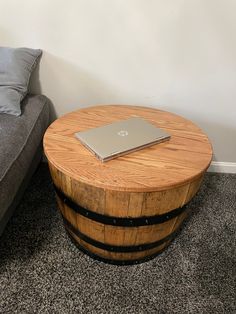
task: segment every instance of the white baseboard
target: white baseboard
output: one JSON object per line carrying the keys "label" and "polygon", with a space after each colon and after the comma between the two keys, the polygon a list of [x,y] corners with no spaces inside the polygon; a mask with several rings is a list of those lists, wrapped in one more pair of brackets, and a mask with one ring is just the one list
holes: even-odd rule
{"label": "white baseboard", "polygon": [[226,173],[236,173],[236,163],[232,162],[220,162],[212,161],[212,162],[208,170],[208,172]]}

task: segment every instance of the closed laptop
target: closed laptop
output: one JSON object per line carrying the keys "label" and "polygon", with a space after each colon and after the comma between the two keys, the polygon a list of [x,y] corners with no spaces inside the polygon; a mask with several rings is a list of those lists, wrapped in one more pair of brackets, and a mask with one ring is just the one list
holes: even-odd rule
{"label": "closed laptop", "polygon": [[169,139],[171,137],[168,133],[145,120],[139,117],[135,117],[127,120],[118,121],[110,124],[95,128],[75,133],[76,138],[78,138],[81,142],[84,145],[91,151],[102,161],[106,161],[114,158],[164,141]]}

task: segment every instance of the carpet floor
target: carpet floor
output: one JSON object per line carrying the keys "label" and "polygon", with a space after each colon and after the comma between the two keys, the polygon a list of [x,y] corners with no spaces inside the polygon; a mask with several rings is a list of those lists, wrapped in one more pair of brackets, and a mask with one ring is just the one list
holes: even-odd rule
{"label": "carpet floor", "polygon": [[194,211],[185,223],[180,233],[167,250],[151,261],[133,266],[115,266],[94,260],[78,250],[65,233],[61,218],[57,210],[52,184],[46,164],[41,164],[34,176],[21,202],[7,226],[0,240],[0,313],[136,313],[158,313],[162,314],[182,313],[236,313],[236,175],[218,174],[206,174],[203,185],[197,195],[188,205]]}

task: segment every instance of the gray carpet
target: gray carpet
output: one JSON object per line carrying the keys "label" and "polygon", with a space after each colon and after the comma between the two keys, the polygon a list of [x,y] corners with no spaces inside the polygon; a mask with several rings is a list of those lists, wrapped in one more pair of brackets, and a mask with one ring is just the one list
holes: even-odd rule
{"label": "gray carpet", "polygon": [[157,257],[149,262],[133,266],[115,266],[96,261],[80,252],[70,241],[64,231],[61,219],[58,213],[51,182],[46,164],[41,164],[30,185],[20,205],[13,216],[0,240],[0,313],[136,313],[236,313],[236,251],[235,247],[236,233],[236,175],[216,174],[207,174],[200,192],[189,205],[193,210],[193,214],[186,222],[180,234],[167,250]]}

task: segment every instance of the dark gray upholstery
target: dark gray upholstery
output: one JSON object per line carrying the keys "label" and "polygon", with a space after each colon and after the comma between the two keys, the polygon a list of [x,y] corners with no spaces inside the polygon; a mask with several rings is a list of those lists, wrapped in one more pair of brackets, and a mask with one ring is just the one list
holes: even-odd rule
{"label": "dark gray upholstery", "polygon": [[26,178],[29,170],[35,168],[35,164],[39,162],[38,153],[42,144],[43,135],[49,123],[49,99],[42,95],[38,95],[36,96],[27,96],[22,104],[22,115],[18,117],[6,114],[0,114],[0,137],[1,141],[0,148],[0,235],[6,222],[7,213],[12,203],[16,203],[17,195],[18,191],[23,189],[21,186]]}

